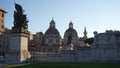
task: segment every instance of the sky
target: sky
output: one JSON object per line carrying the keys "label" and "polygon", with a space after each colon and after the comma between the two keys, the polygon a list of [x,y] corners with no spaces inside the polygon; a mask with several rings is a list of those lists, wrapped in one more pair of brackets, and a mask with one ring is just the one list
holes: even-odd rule
{"label": "sky", "polygon": [[44,33],[49,28],[49,24],[53,16],[53,18],[56,23],[56,27],[60,33],[60,34],[63,38],[64,34],[64,32],[68,29],[70,21],[74,22],[73,23],[74,28],[77,32],[79,37],[83,37],[84,27],[86,27],[88,35],[88,37],[92,37],[94,36],[93,32],[96,31],[99,33],[104,32],[107,30],[120,30],[120,0],[0,0],[0,8],[2,8],[6,10],[7,12],[5,19],[5,27],[9,28],[10,30],[13,26],[13,20],[14,22],[13,14],[15,9],[14,2],[20,4],[25,11],[25,14],[27,14],[27,17],[29,21],[28,28],[29,26],[29,31],[33,33],[34,34],[41,31]]}

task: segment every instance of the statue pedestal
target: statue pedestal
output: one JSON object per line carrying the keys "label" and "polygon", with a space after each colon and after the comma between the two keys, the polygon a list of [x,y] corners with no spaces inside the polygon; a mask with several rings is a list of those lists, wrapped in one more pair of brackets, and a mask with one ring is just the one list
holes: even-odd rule
{"label": "statue pedestal", "polygon": [[24,33],[11,33],[10,40],[10,44],[8,52],[5,54],[5,63],[13,64],[16,63],[27,62],[28,60],[31,56],[28,50],[28,34]]}

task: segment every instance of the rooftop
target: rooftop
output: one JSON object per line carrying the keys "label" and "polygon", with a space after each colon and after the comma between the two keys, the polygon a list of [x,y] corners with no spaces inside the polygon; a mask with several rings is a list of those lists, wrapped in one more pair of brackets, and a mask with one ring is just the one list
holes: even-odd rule
{"label": "rooftop", "polygon": [[5,13],[7,13],[4,9],[0,8],[0,12],[1,11]]}

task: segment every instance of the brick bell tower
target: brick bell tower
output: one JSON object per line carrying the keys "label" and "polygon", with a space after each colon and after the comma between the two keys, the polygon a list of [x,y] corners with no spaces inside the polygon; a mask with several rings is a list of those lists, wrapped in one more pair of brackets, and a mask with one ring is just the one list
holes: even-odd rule
{"label": "brick bell tower", "polygon": [[23,10],[21,5],[15,3],[15,7],[16,11],[14,11],[14,24],[13,22],[14,26],[12,28],[10,35],[10,44],[8,52],[5,54],[5,63],[13,64],[16,63],[28,62],[28,60],[31,56],[28,50],[28,39],[29,35],[28,28],[28,23],[27,19],[26,14],[23,14],[24,10]]}

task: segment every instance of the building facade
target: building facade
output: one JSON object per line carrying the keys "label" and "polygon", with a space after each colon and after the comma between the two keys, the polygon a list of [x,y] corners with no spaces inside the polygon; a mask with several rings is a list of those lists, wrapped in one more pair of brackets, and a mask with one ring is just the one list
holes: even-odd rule
{"label": "building facade", "polygon": [[95,36],[94,34],[94,40],[95,40],[91,46],[87,47],[79,47],[78,49],[74,50],[66,50],[56,53],[39,53],[41,52],[37,53],[35,51],[35,55],[34,55],[36,63],[37,62],[44,62],[42,61],[47,62],[90,62],[105,63],[119,63],[120,61],[120,57],[119,59],[120,55],[120,31],[107,31],[104,33],[100,33],[94,32]]}
{"label": "building facade", "polygon": [[[33,35],[33,41],[32,39],[31,43],[35,49],[33,51],[41,52],[45,52],[56,53],[61,51],[62,50],[75,50],[79,48],[80,47],[86,47],[87,45],[88,44],[84,42],[87,38],[87,31],[85,26],[84,33],[83,31],[84,36],[79,38],[78,35],[77,31],[74,29],[72,21],[69,23],[69,28],[65,31],[64,36],[62,39],[61,36],[55,25],[56,24],[54,20],[52,19],[50,22],[49,28],[47,29],[45,33],[41,32],[37,32],[37,33]],[[72,43],[68,44],[69,40],[70,42],[69,37],[71,34],[71,42]]]}
{"label": "building facade", "polygon": [[[76,30],[73,28],[73,25],[72,20],[69,24],[69,28],[65,31],[64,36],[64,42],[63,40],[65,48],[66,49],[70,49],[68,50],[74,49],[78,46],[79,46],[78,42],[79,42],[78,38],[78,34]],[[69,41],[70,37],[71,35],[71,41],[70,46],[69,43],[70,39]]]}
{"label": "building facade", "polygon": [[4,32],[4,28],[5,20],[5,14],[8,13],[4,10],[0,8],[0,33],[3,32]]}
{"label": "building facade", "polygon": [[8,32],[9,34],[9,29],[8,29],[4,27],[5,21],[5,17],[6,11],[0,8],[0,62],[4,62],[1,60],[3,60],[5,52],[8,50],[9,44],[9,37]]}
{"label": "building facade", "polygon": [[[59,50],[60,45],[61,47],[62,41],[60,34],[55,25],[55,21],[52,19],[50,22],[49,28],[47,29],[45,33],[41,32],[36,32],[36,34],[33,34],[33,40],[29,42],[31,43],[30,46],[33,46],[34,50],[34,51],[41,52],[52,52],[50,53],[54,52],[53,53],[60,51]],[[32,48],[31,51],[33,51]],[[29,49],[30,51],[30,48]]]}

